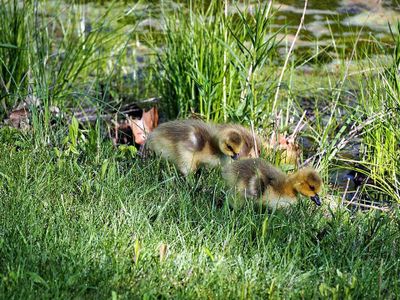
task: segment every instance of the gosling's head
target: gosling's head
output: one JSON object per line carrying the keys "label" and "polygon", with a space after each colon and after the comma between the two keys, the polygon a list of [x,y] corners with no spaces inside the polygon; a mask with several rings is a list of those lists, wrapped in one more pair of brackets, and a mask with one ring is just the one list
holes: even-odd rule
{"label": "gosling's head", "polygon": [[319,206],[321,205],[321,201],[318,194],[320,192],[322,184],[322,180],[319,175],[314,169],[310,168],[305,168],[300,170],[294,174],[293,186],[296,191],[301,194],[305,196],[310,198],[315,204]]}
{"label": "gosling's head", "polygon": [[235,160],[239,158],[240,153],[244,144],[244,141],[241,135],[237,130],[232,129],[228,129],[226,130],[221,130],[218,134],[218,139],[219,147],[222,153],[230,157]]}

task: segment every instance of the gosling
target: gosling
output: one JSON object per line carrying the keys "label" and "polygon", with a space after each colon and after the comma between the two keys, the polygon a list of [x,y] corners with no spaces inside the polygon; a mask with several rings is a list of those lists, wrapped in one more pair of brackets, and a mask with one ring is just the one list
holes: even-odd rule
{"label": "gosling", "polygon": [[[271,208],[280,208],[287,207],[297,202],[297,195],[300,194],[310,198],[316,205],[320,206],[321,202],[318,194],[321,190],[322,182],[321,178],[315,170],[311,168],[307,168],[301,169],[293,174],[287,175],[277,168],[261,159],[246,159],[237,161],[225,166],[223,170],[223,176],[228,185],[243,197],[248,198],[265,206],[266,205]],[[240,205],[244,202],[233,203],[234,206]]]}
{"label": "gosling", "polygon": [[145,146],[160,156],[176,165],[183,175],[187,175],[192,172],[194,172],[202,165],[210,167],[215,167],[222,163],[226,163],[231,158],[236,160],[239,156],[245,143],[239,132],[235,131],[216,130],[216,127],[199,120],[176,120],[161,124],[149,136]]}
{"label": "gosling", "polygon": [[219,124],[215,126],[222,136],[228,136],[233,134],[237,136],[239,134],[241,139],[240,143],[241,145],[240,150],[237,154],[237,159],[250,158],[255,158],[259,157],[260,153],[261,145],[261,141],[259,137],[255,133],[251,133],[248,129],[240,125],[236,124]]}

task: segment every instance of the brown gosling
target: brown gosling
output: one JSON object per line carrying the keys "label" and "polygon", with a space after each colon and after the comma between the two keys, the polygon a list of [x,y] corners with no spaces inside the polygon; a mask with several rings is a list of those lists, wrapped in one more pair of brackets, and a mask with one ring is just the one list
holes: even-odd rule
{"label": "brown gosling", "polygon": [[225,166],[223,170],[223,176],[229,186],[243,197],[252,199],[254,201],[273,208],[280,208],[289,206],[297,202],[297,195],[300,194],[310,198],[316,205],[320,206],[321,202],[318,193],[321,191],[322,181],[318,173],[312,168],[303,168],[292,174],[288,175],[270,164],[261,159],[246,159],[244,160],[239,160]]}
{"label": "brown gosling", "polygon": [[250,158],[255,158],[259,157],[261,146],[261,140],[256,134],[252,134],[248,129],[240,125],[236,124],[217,124],[216,127],[221,136],[229,137],[230,136],[240,136],[236,144],[240,146],[239,148],[235,149],[237,154],[237,159]]}
{"label": "brown gosling", "polygon": [[194,172],[202,165],[210,167],[215,167],[224,162],[230,158],[237,159],[243,146],[243,141],[239,133],[232,131],[218,131],[215,127],[200,120],[189,119],[191,120],[179,120],[163,123],[152,132],[147,139],[146,146],[151,150],[165,159],[175,164],[184,175]]}

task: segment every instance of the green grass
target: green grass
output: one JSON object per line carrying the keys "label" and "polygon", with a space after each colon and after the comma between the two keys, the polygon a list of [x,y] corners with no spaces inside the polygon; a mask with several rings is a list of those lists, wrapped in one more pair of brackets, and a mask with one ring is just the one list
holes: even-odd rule
{"label": "green grass", "polygon": [[7,99],[8,94],[18,95],[26,89],[28,79],[27,75],[28,71],[28,47],[29,39],[26,28],[32,20],[32,15],[23,13],[30,8],[30,4],[22,3],[22,8],[18,9],[18,1],[10,1],[0,0],[0,17],[2,21],[0,24],[0,30],[1,34],[0,43],[0,100],[2,104],[2,109],[0,112],[0,117],[4,117],[4,113],[10,106],[14,105],[13,98]]}
{"label": "green grass", "polygon": [[[33,95],[41,100],[41,107],[32,108],[32,129],[25,133],[0,127],[0,298],[196,298],[398,298],[400,283],[399,227],[400,223],[398,178],[400,174],[399,142],[400,136],[399,81],[400,39],[394,35],[392,45],[370,40],[378,54],[391,54],[381,61],[369,56],[370,50],[358,47],[359,41],[346,37],[346,44],[352,43],[352,49],[341,49],[338,41],[332,40],[332,45],[310,54],[315,60],[324,55],[342,59],[335,72],[318,63],[310,74],[299,69],[310,60],[295,50],[284,75],[276,108],[272,110],[282,60],[270,25],[274,20],[274,13],[265,6],[255,6],[252,14],[230,7],[237,13],[225,15],[225,3],[212,0],[207,7],[190,6],[178,11],[168,6],[149,5],[155,11],[140,10],[144,2],[136,3],[127,10],[116,3],[95,9],[72,3],[68,5],[47,1],[33,1],[21,6],[15,1],[0,1],[0,88],[0,118],[4,118],[15,105]],[[92,127],[79,125],[74,119],[70,124],[51,115],[49,106],[57,104],[67,116],[69,110],[88,106],[97,108],[100,113],[105,107],[118,107],[126,98],[126,88],[132,100],[162,94],[161,115],[185,117],[193,113],[217,122],[235,121],[251,125],[266,138],[272,130],[291,133],[305,110],[304,127],[298,135],[312,141],[302,160],[309,159],[325,179],[323,200],[342,198],[343,191],[337,190],[328,180],[335,170],[358,169],[370,178],[359,194],[394,204],[390,212],[370,211],[354,212],[341,208],[333,212],[324,207],[319,209],[306,199],[287,211],[261,211],[248,205],[238,212],[226,205],[225,187],[218,170],[202,172],[199,177],[182,178],[173,167],[157,159],[142,160],[126,148],[115,148],[105,136],[105,124],[100,120]],[[136,23],[158,11],[166,23],[161,32],[136,32]],[[343,153],[356,140],[361,144],[359,158],[348,158]],[[90,22],[92,31],[82,31],[81,20],[86,18]],[[139,58],[150,64],[140,68]],[[167,254],[159,254],[166,246]]]}
{"label": "green grass", "polygon": [[233,120],[242,122],[263,124],[271,111],[272,88],[275,83],[272,73],[276,70],[273,61],[276,50],[275,34],[271,33],[272,8],[266,4],[257,6],[253,14],[237,9],[235,14],[227,13],[227,2],[213,1],[205,8],[201,5],[197,8],[195,0],[190,5],[190,11],[181,10],[164,15],[166,25],[163,43],[165,48],[158,55],[158,74],[159,90],[164,100],[164,109],[169,113],[170,117],[186,117],[192,113],[197,113],[206,120],[221,121]]}
{"label": "green grass", "polygon": [[[15,135],[12,141],[1,142],[0,183],[0,295],[4,298],[109,298],[116,295],[126,298],[138,297],[227,298],[247,297],[296,298],[324,297],[335,298],[396,298],[400,287],[397,241],[400,237],[398,211],[389,215],[373,211],[354,215],[341,211],[332,215],[325,210],[316,208],[307,200],[287,212],[261,212],[248,206],[241,211],[232,211],[224,201],[223,185],[217,171],[202,174],[199,181],[191,177],[188,182],[156,160],[128,160],[120,158],[110,145],[104,144],[94,152],[79,150],[79,154],[58,158],[52,148],[36,148],[32,142]],[[164,244],[168,246],[167,256],[160,260],[159,247]],[[15,147],[15,138],[20,144]]]}

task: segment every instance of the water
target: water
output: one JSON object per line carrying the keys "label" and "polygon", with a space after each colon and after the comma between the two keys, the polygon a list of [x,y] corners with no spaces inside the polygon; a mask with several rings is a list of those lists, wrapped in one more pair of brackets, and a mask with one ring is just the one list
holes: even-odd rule
{"label": "water", "polygon": [[[305,19],[305,25],[300,36],[301,38],[298,44],[302,46],[313,46],[317,40],[321,42],[329,41],[333,38],[347,36],[350,40],[355,38],[359,30],[363,30],[363,36],[372,35],[379,38],[389,37],[389,29],[387,24],[395,25],[400,18],[400,6],[397,0],[384,1],[376,0],[310,0],[307,7]],[[304,2],[295,0],[283,0],[274,2],[273,6],[277,11],[275,27],[279,27],[286,26],[286,30],[289,36],[295,33],[299,23],[303,9]],[[158,1],[148,1],[146,5],[137,6],[136,14],[142,9],[142,13],[152,15],[141,22],[143,27],[152,27],[157,31],[162,22],[157,15],[160,11]],[[234,13],[237,7],[242,10],[252,11],[257,4],[257,1],[241,1],[235,5],[231,4],[229,10],[230,13]],[[183,9],[187,8],[187,1],[168,2],[164,1],[166,9]],[[207,5],[207,1],[194,1],[195,5]]]}
{"label": "water", "polygon": [[[376,40],[389,43],[391,39],[388,23],[395,29],[400,17],[400,9],[399,0],[309,0],[306,12],[304,26],[295,45],[295,57],[301,55],[303,60],[313,58],[310,63],[326,64],[335,63],[334,49],[341,49],[350,54],[355,41],[359,38],[358,47],[364,47],[366,55],[373,54],[372,46]],[[127,24],[134,24],[139,20],[137,28],[137,40],[148,40],[150,34],[156,43],[157,37],[162,31],[163,24],[162,11],[183,10],[189,9],[189,1],[174,1],[165,0],[161,1],[127,1],[114,3],[112,11],[121,11],[126,15],[121,21]],[[294,38],[303,10],[304,2],[295,0],[274,1],[273,7],[277,11],[273,26],[275,30],[282,30],[282,34],[277,37],[281,39],[282,50],[280,54],[284,57]],[[98,12],[111,5],[111,1],[88,1],[85,5],[86,22],[90,28],[91,19],[96,19]],[[234,4],[230,1],[228,12],[232,14],[237,13],[237,8],[243,11],[253,12],[259,1],[241,1]],[[140,56],[149,53],[145,46],[141,45],[135,49],[135,54]],[[207,7],[209,1],[193,1],[192,6]],[[320,52],[321,46],[325,51]]]}
{"label": "water", "polygon": [[[305,26],[301,33],[300,45],[311,46],[317,41],[323,45],[331,42],[332,38],[343,40],[344,37],[350,41],[354,41],[359,31],[362,31],[361,36],[363,38],[373,36],[374,38],[389,39],[390,37],[388,24],[391,24],[394,28],[400,19],[400,7],[397,1],[360,0],[324,1],[310,0],[308,6],[305,18]],[[282,0],[280,4],[273,5],[279,9],[277,20],[278,25],[288,25],[289,34],[294,34],[300,21],[300,19],[303,9],[303,3],[299,1]],[[303,43],[309,41],[309,45]]]}

